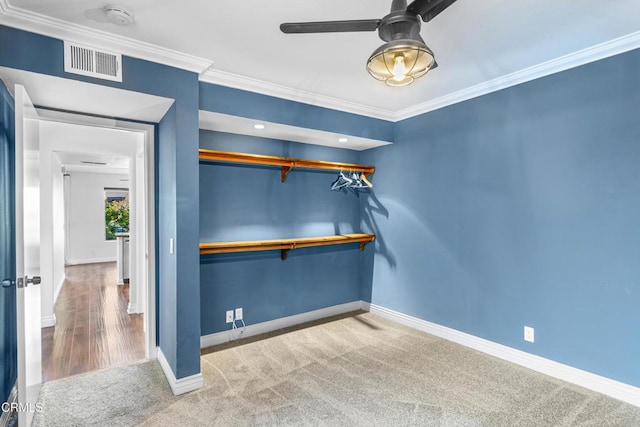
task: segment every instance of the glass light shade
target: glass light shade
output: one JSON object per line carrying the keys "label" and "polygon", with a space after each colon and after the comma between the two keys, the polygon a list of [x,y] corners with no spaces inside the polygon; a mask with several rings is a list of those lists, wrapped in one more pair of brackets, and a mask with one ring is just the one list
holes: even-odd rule
{"label": "glass light shade", "polygon": [[370,74],[378,80],[384,81],[388,86],[403,86],[412,83],[415,79],[420,77],[427,73],[433,66],[435,62],[433,53],[428,47],[419,41],[408,39],[402,39],[386,43],[374,51],[367,63],[367,69]]}

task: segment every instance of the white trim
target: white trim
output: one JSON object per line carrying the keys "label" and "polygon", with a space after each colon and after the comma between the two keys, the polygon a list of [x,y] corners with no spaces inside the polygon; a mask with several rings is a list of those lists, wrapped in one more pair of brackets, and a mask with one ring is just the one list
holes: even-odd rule
{"label": "white trim", "polygon": [[56,318],[55,314],[53,314],[49,316],[43,316],[41,320],[41,327],[43,328],[52,327],[56,325]]}
{"label": "white trim", "polygon": [[204,384],[202,373],[195,374],[185,378],[177,379],[176,378],[169,364],[159,346],[157,349],[157,358],[159,362],[174,395],[179,395],[202,388]]}
{"label": "white trim", "polygon": [[453,329],[388,309],[371,303],[370,312],[396,322],[482,352],[519,365],[561,380],[569,382],[623,401],[636,406],[640,407],[640,388],[626,384],[563,364],[535,355],[484,339]]}
{"label": "white trim", "polygon": [[63,274],[58,284],[54,290],[54,297],[53,301],[54,307],[57,300],[58,298],[63,285],[66,279],[66,274]]}
{"label": "white trim", "polygon": [[400,110],[394,114],[394,121],[399,121],[432,111],[500,90],[567,70],[629,51],[640,47],[640,31],[574,52],[546,62],[485,82],[466,88],[420,104]]}
{"label": "white trim", "polygon": [[[103,49],[118,53],[199,73],[207,69],[212,65],[213,61],[122,36],[72,23],[24,9],[10,5],[6,0],[0,0],[0,24],[68,41],[76,42],[96,48]],[[126,78],[126,69],[122,71]]]}
{"label": "white trim", "polygon": [[225,331],[202,336],[200,340],[201,344],[201,348],[209,347],[242,338],[253,336],[278,330],[308,322],[350,312],[362,309],[362,301],[355,301],[348,303],[342,304],[329,307],[273,320],[251,325],[247,325],[244,331],[235,336],[232,331]]}
{"label": "white trim", "polygon": [[77,265],[88,264],[99,263],[116,262],[116,258],[114,257],[98,257],[100,258],[82,259],[76,259],[70,260],[68,261],[68,265]]}
{"label": "white trim", "polygon": [[200,81],[248,91],[274,97],[331,109],[394,122],[396,114],[392,111],[378,108],[327,96],[267,82],[253,78],[236,75],[228,72],[212,69],[203,72],[200,76]]}

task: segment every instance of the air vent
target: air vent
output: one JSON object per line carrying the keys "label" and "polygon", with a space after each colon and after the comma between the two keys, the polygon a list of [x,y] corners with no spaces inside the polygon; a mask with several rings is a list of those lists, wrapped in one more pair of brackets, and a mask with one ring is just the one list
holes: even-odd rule
{"label": "air vent", "polygon": [[93,165],[105,166],[108,164],[104,162],[88,161],[81,161],[82,164]]}
{"label": "air vent", "polygon": [[78,44],[65,41],[64,45],[65,51],[64,60],[65,72],[114,81],[122,82],[122,58],[121,54],[117,54],[106,51],[96,49]]}

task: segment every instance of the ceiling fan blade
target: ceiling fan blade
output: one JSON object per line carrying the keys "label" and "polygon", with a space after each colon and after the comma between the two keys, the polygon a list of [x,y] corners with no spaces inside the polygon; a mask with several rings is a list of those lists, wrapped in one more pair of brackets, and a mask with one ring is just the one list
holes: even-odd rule
{"label": "ceiling fan blade", "polygon": [[305,33],[347,32],[370,31],[378,30],[381,20],[379,19],[367,19],[365,20],[355,20],[333,21],[312,22],[292,23],[284,23],[280,25],[281,31],[286,34]]}
{"label": "ceiling fan blade", "polygon": [[408,12],[417,14],[421,16],[424,22],[428,22],[455,2],[457,0],[414,0],[407,8]]}

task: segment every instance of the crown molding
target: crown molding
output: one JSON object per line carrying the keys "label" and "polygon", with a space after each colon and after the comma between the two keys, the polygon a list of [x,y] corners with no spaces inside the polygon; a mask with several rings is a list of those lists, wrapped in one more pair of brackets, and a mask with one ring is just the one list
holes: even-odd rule
{"label": "crown molding", "polygon": [[200,81],[225,86],[298,102],[341,111],[394,122],[396,114],[392,111],[364,105],[311,92],[296,89],[248,77],[241,76],[220,70],[210,69],[201,74]]}
{"label": "crown molding", "polygon": [[15,28],[64,40],[75,42],[137,58],[195,72],[199,74],[213,65],[211,60],[198,57],[144,42],[75,24],[9,5],[8,0],[0,0],[0,24]]}
{"label": "crown molding", "polygon": [[619,38],[577,51],[561,57],[521,70],[435,99],[398,111],[394,116],[394,121],[399,121],[432,111],[503,89],[540,78],[603,59],[635,49],[640,47],[640,31]]}

